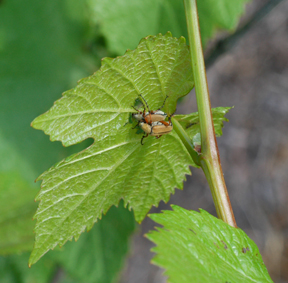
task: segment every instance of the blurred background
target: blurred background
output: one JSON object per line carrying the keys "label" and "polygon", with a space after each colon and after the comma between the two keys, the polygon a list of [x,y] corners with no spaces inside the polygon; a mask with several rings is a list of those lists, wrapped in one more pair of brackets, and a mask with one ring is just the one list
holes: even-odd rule
{"label": "blurred background", "polygon": [[[67,243],[63,248],[50,252],[29,270],[27,262],[34,240],[32,217],[38,205],[33,201],[40,188],[40,183],[33,183],[37,177],[55,163],[90,144],[90,140],[68,148],[63,148],[60,142],[51,142],[43,132],[32,129],[29,124],[37,116],[48,110],[64,91],[75,87],[77,80],[93,73],[100,67],[100,58],[107,56],[111,57],[122,55],[127,48],[134,49],[142,37],[170,30],[174,36],[186,35],[184,12],[178,1],[170,0],[162,6],[155,1],[146,1],[144,10],[141,1],[104,1],[51,0],[46,3],[33,0],[0,0],[0,282],[70,283],[83,282],[160,283],[166,280],[161,269],[149,263],[153,255],[149,249],[154,245],[142,236],[156,225],[147,217],[141,225],[135,226],[132,213],[121,207],[117,209],[113,207],[93,228],[89,233],[83,233],[78,242]],[[215,33],[216,29],[205,26],[205,13],[200,14],[200,19],[212,107],[223,106],[235,106],[227,116],[230,122],[225,124],[222,137],[218,138],[221,160],[230,198],[238,226],[246,232],[257,244],[273,281],[279,283],[288,281],[288,178],[288,0],[253,0],[248,3],[236,31],[232,34],[233,26],[215,22],[215,27],[229,29]],[[215,211],[210,191],[203,174],[199,169],[191,168],[193,176],[187,176],[183,191],[176,190],[168,204],[160,203],[158,208],[152,208],[151,213],[170,208],[169,204],[176,204],[188,209],[202,208],[215,215]],[[178,112],[184,115],[197,110],[194,91],[178,105]]]}

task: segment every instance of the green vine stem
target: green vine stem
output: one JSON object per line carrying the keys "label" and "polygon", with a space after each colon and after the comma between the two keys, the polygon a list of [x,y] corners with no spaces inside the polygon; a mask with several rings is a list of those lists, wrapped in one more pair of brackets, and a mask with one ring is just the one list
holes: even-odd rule
{"label": "green vine stem", "polygon": [[230,202],[221,166],[215,133],[212,117],[209,93],[201,41],[196,0],[184,0],[187,25],[190,48],[192,67],[194,77],[198,111],[199,116],[201,139],[201,154],[199,155],[200,165],[203,170],[209,184],[218,217],[233,227],[237,227],[236,223]]}

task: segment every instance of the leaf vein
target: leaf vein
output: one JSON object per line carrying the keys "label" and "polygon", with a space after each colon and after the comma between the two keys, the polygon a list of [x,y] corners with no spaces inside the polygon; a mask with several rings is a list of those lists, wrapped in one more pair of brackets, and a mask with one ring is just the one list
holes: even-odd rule
{"label": "leaf vein", "polygon": [[[92,193],[111,173],[115,171],[116,168],[120,165],[134,152],[137,147],[132,147],[132,148],[128,153],[128,154],[121,159],[116,163],[115,164],[107,175],[96,184],[94,188],[93,186],[92,189],[88,191],[88,192],[81,201],[74,206],[69,212],[66,217],[63,217],[63,220],[59,222],[57,226],[56,224],[54,230],[53,228],[50,234],[46,234],[49,235],[44,239],[42,243],[38,248],[39,249],[46,243],[44,242],[48,240],[46,239],[52,236],[57,228],[67,220],[68,217],[74,212],[76,208],[80,206],[82,202],[86,199],[88,195]],[[86,227],[87,225],[88,224],[83,225]],[[104,199],[101,204],[105,201]],[[100,206],[101,205],[97,206],[100,207]]]}

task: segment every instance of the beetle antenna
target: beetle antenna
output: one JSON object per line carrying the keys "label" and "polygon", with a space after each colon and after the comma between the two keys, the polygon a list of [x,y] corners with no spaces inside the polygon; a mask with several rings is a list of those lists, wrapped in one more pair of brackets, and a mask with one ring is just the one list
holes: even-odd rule
{"label": "beetle antenna", "polygon": [[138,125],[139,126],[140,121],[138,121],[138,123],[131,129],[135,129]]}
{"label": "beetle antenna", "polygon": [[168,120],[172,121],[171,120],[171,119],[174,115],[176,113],[177,109],[168,117]]}
{"label": "beetle antenna", "polygon": [[[150,112],[148,104],[144,97],[143,98],[142,94],[139,94],[139,95],[144,101],[148,110],[148,112]],[[145,108],[145,107],[144,106],[144,108]]]}
{"label": "beetle antenna", "polygon": [[169,96],[167,94],[166,97],[162,105],[158,110],[161,110],[164,106],[166,101]]}
{"label": "beetle antenna", "polygon": [[131,106],[132,108],[138,112],[142,112],[140,111],[133,106]]}

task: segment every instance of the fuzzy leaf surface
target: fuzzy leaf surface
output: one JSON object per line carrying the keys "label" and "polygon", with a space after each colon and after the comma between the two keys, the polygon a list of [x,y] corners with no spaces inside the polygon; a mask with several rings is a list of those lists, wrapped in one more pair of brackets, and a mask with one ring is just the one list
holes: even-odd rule
{"label": "fuzzy leaf surface", "polygon": [[[91,11],[91,18],[94,23],[99,26],[103,35],[107,40],[108,47],[110,51],[117,54],[121,54],[128,48],[134,49],[141,38],[150,34],[165,33],[170,30],[176,36],[184,36],[188,39],[183,1],[175,0],[168,0],[164,1],[160,0],[133,1],[123,0],[111,0],[107,5],[107,1],[87,0]],[[240,17],[244,13],[245,4],[250,0],[217,0],[203,0],[197,2],[203,46],[214,35],[216,30],[223,29],[231,31],[236,27]]]}
{"label": "fuzzy leaf surface", "polygon": [[36,240],[29,264],[36,262],[38,258],[58,244],[62,245],[73,237],[77,240],[86,227],[89,231],[95,222],[105,214],[112,205],[118,205],[120,199],[124,199],[124,205],[134,210],[136,220],[141,222],[153,204],[157,206],[160,200],[168,201],[175,187],[182,189],[186,174],[190,174],[189,165],[194,163],[181,141],[174,132],[160,138],[148,137],[142,147],[140,143],[142,135],[137,134],[130,123],[125,126],[131,112],[136,112],[131,107],[140,92],[145,97],[151,109],[158,109],[167,95],[169,96],[164,108],[166,113],[174,113],[177,99],[190,91],[193,85],[189,52],[184,38],[176,39],[169,34],[148,37],[141,42],[136,50],[127,52],[124,56],[113,59],[104,59],[101,69],[93,75],[80,81],[76,88],[65,93],[62,99],[58,100],[50,110],[33,121],[33,127],[44,130],[54,140],[60,140],[66,146],[78,143],[90,137],[95,140],[94,144],[85,150],[62,161],[38,177],[43,180],[42,189],[36,198],[41,201],[35,216],[37,223],[35,228]]}
{"label": "fuzzy leaf surface", "polygon": [[189,54],[185,39],[182,37],[178,39],[172,37],[171,32],[165,35],[151,36],[143,39],[135,50],[127,51],[125,55],[115,58],[103,58],[101,69],[91,76],[79,81],[77,87],[64,93],[62,98],[56,102],[50,110],[34,120],[32,124],[34,128],[43,130],[46,134],[50,135],[52,141],[59,140],[66,146],[78,143],[90,137],[96,141],[101,140],[108,135],[115,134],[117,130],[121,133],[129,131],[122,126],[128,121],[129,113],[136,111],[131,107],[140,93],[147,98],[150,109],[157,109],[162,106],[164,99],[168,96],[164,109],[167,114],[173,113],[176,108],[176,101],[190,91],[194,85]]}
{"label": "fuzzy leaf surface", "polygon": [[260,254],[257,246],[241,229],[232,227],[203,210],[199,212],[186,210],[173,204],[173,211],[165,211],[162,213],[150,215],[151,219],[163,226],[163,228],[157,227],[157,231],[151,231],[146,236],[157,245],[152,250],[157,254],[151,262],[166,269],[164,274],[168,276],[168,282],[175,283],[188,283],[193,282],[197,283],[210,282],[220,283],[227,282],[240,283],[245,282],[249,283],[256,282],[273,282],[270,277]]}

